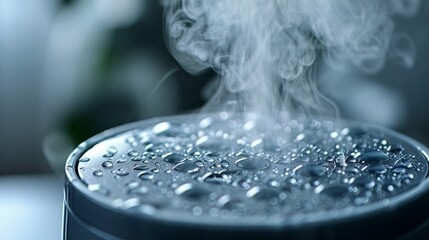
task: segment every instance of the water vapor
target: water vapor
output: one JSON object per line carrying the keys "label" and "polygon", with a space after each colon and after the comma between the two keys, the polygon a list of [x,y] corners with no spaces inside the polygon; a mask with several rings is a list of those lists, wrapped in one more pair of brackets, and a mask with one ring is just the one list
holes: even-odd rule
{"label": "water vapor", "polygon": [[[308,69],[315,63],[318,56],[322,56],[327,63],[334,66],[340,62],[349,61],[367,73],[378,72],[384,65],[389,52],[392,48],[398,57],[403,58],[402,62],[408,66],[412,65],[414,50],[409,39],[401,35],[395,38],[394,25],[392,17],[396,15],[406,17],[413,15],[417,10],[421,0],[183,0],[163,1],[166,9],[166,29],[167,41],[172,53],[184,69],[195,74],[211,67],[217,72],[221,80],[219,89],[227,90],[229,95],[219,90],[218,94],[224,98],[232,95],[240,110],[271,112],[290,111],[296,103],[305,109],[317,108],[323,98],[317,91],[312,77],[314,73]],[[401,44],[396,47],[393,43]]]}

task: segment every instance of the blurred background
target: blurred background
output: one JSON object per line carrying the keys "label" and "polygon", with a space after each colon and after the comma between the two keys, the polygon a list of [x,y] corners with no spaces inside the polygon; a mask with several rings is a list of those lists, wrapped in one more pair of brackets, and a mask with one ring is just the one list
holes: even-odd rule
{"label": "blurred background", "polygon": [[[163,11],[158,0],[91,0],[0,0],[0,227],[0,239],[54,239],[59,239],[61,227],[63,168],[66,158],[77,144],[106,129],[125,123],[157,116],[178,114],[193,111],[204,104],[204,86],[216,75],[210,71],[198,76],[192,76],[182,70],[166,48],[163,33]],[[382,125],[406,134],[429,146],[429,110],[427,98],[429,87],[429,2],[423,1],[415,18],[396,18],[397,31],[407,34],[414,42],[417,56],[412,68],[406,68],[392,56],[383,70],[375,75],[366,75],[351,66],[347,65],[340,69],[332,69],[321,63],[319,84],[322,92],[338,104],[343,117]],[[27,231],[19,231],[23,225]]]}

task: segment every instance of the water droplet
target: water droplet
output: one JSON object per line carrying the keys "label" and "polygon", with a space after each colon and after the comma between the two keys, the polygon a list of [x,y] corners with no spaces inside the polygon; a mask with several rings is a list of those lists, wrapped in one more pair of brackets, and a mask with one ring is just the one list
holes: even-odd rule
{"label": "water droplet", "polygon": [[238,199],[235,199],[231,197],[231,196],[227,194],[220,197],[216,202],[216,206],[217,206],[224,209],[232,210],[240,212],[244,212],[246,208],[243,202]]}
{"label": "water droplet", "polygon": [[132,157],[136,157],[140,154],[135,150],[133,149],[130,149],[127,154],[128,156]]}
{"label": "water droplet", "polygon": [[184,135],[182,128],[179,123],[167,122],[161,122],[153,127],[153,132],[159,136],[166,137],[171,137],[169,138],[178,137]]}
{"label": "water droplet", "polygon": [[399,166],[394,168],[391,170],[391,171],[396,174],[402,174],[406,173],[406,168]]}
{"label": "water droplet", "polygon": [[394,145],[389,146],[388,150],[390,153],[397,154],[402,153],[400,152],[404,151],[404,147],[402,145],[398,144],[394,144]]}
{"label": "water droplet", "polygon": [[113,167],[113,163],[110,161],[105,161],[102,163],[102,167],[107,168],[112,168]]}
{"label": "water droplet", "polygon": [[115,173],[120,176],[125,176],[129,174],[129,173],[126,169],[122,168],[120,168],[116,170]]}
{"label": "water droplet", "polygon": [[392,192],[396,189],[395,188],[393,185],[389,184],[385,186],[385,190],[387,190],[388,192]]}
{"label": "water droplet", "polygon": [[346,173],[357,174],[359,173],[359,170],[355,167],[351,166],[347,166],[344,170]]}
{"label": "water droplet", "polygon": [[144,171],[144,170],[148,170],[150,168],[146,165],[135,165],[133,168],[133,170]]}
{"label": "water droplet", "polygon": [[194,164],[189,162],[183,162],[185,163],[180,163],[174,166],[173,169],[179,172],[188,173],[195,173],[199,171],[199,167]]}
{"label": "water droplet", "polygon": [[144,171],[138,174],[139,179],[147,181],[153,180],[154,179],[154,175],[151,173],[147,171]]}
{"label": "water droplet", "polygon": [[118,163],[123,163],[127,161],[127,159],[125,158],[120,158],[115,161]]}
{"label": "water droplet", "polygon": [[231,201],[231,196],[229,195],[224,195],[218,199],[216,204],[217,204],[218,207],[222,207],[227,204],[227,203]]}
{"label": "water droplet", "polygon": [[269,182],[267,182],[269,186],[274,187],[279,187],[280,185],[281,184],[277,181],[273,179],[269,180],[267,181]]}
{"label": "water droplet", "polygon": [[186,157],[181,154],[173,153],[169,153],[167,154],[162,156],[162,159],[166,162],[174,164],[184,162],[186,159]]}
{"label": "water droplet", "polygon": [[270,165],[269,161],[263,158],[259,157],[244,157],[239,159],[235,162],[238,167],[251,171],[253,171],[262,170],[267,168],[271,166]]}
{"label": "water droplet", "polygon": [[229,166],[229,162],[225,160],[222,160],[220,163],[222,168],[228,168]]}
{"label": "water droplet", "polygon": [[213,119],[210,117],[206,118],[205,118],[200,121],[199,126],[201,128],[205,128],[209,127],[213,122]]}
{"label": "water droplet", "polygon": [[354,155],[350,155],[346,157],[345,161],[349,163],[355,163],[357,161]]}
{"label": "water droplet", "polygon": [[107,152],[116,154],[118,151],[116,147],[111,146],[111,148],[110,146],[107,150]]}
{"label": "water droplet", "polygon": [[353,201],[354,204],[358,206],[363,205],[367,203],[368,203],[369,199],[369,197],[364,195],[360,196],[357,196]]}
{"label": "water droplet", "polygon": [[412,166],[412,164],[410,160],[408,159],[402,159],[400,160],[399,160],[395,166],[400,167],[411,168]]}
{"label": "water droplet", "polygon": [[261,186],[256,186],[254,187],[253,187],[246,192],[246,197],[249,198],[253,198],[259,200],[263,200],[263,201],[267,200],[268,201],[279,196],[279,192],[273,189],[263,188],[259,187]]}
{"label": "water droplet", "polygon": [[300,133],[302,134],[298,134],[295,139],[296,142],[299,142],[305,139],[305,137],[306,137],[304,133]]}
{"label": "water droplet", "polygon": [[409,179],[410,180],[414,178],[414,175],[410,173],[408,174],[404,174],[402,177],[402,179]]}
{"label": "water droplet", "polygon": [[310,146],[306,146],[308,147],[304,147],[301,151],[302,153],[306,155],[310,155],[312,152],[312,147]]}
{"label": "water droplet", "polygon": [[148,193],[149,191],[148,187],[144,186],[137,186],[139,187],[132,188],[128,190],[128,194],[133,195],[144,195]]}
{"label": "water droplet", "polygon": [[158,134],[163,132],[169,129],[170,129],[171,125],[170,122],[162,122],[157,124],[152,128],[154,129],[152,129],[155,134]]}
{"label": "water droplet", "polygon": [[386,166],[385,168],[382,164],[374,164],[369,166],[364,170],[366,170],[372,173],[378,174],[382,174],[387,172]]}
{"label": "water droplet", "polygon": [[253,149],[254,148],[258,146],[262,145],[263,141],[262,139],[257,139],[253,141],[250,145]]}
{"label": "water droplet", "polygon": [[339,136],[339,133],[334,131],[335,132],[331,132],[330,135],[330,137],[335,139],[336,138]]}
{"label": "water droplet", "polygon": [[145,151],[146,153],[150,153],[154,154],[157,153],[161,153],[163,151],[162,147],[156,144],[150,144],[145,147]]}
{"label": "water droplet", "polygon": [[199,216],[203,214],[203,208],[199,206],[195,206],[197,207],[192,208],[192,214],[196,216]]}
{"label": "water droplet", "polygon": [[140,161],[144,161],[145,159],[145,157],[141,156],[135,156],[137,157],[133,157],[129,158],[132,159],[130,160],[135,162]]}
{"label": "water droplet", "polygon": [[108,152],[104,154],[103,153],[103,157],[108,158],[113,157],[115,154],[116,153]]}
{"label": "water droplet", "polygon": [[203,188],[199,187],[196,186],[191,183],[186,183],[182,185],[175,189],[175,194],[178,195],[188,198],[193,199],[199,199],[208,196],[209,192]]}
{"label": "water droplet", "polygon": [[203,161],[199,160],[198,160],[194,162],[195,165],[201,168],[205,166],[205,163]]}
{"label": "water droplet", "polygon": [[86,157],[83,157],[79,159],[79,162],[86,162],[90,161],[90,158]]}
{"label": "water droplet", "polygon": [[202,178],[201,176],[202,181],[209,183],[217,184],[228,183],[229,181],[228,175],[222,174],[223,173],[218,173],[208,172],[210,173],[206,173]]}
{"label": "water droplet", "polygon": [[127,183],[125,186],[128,188],[135,188],[141,185],[140,184],[140,183],[136,181],[134,181]]}
{"label": "water droplet", "polygon": [[365,152],[360,155],[359,158],[360,161],[364,161],[366,163],[370,164],[383,162],[388,160],[390,158],[385,153],[378,151],[368,151],[370,152]]}
{"label": "water droplet", "polygon": [[103,175],[103,171],[99,169],[98,169],[94,171],[93,170],[93,175],[99,177]]}

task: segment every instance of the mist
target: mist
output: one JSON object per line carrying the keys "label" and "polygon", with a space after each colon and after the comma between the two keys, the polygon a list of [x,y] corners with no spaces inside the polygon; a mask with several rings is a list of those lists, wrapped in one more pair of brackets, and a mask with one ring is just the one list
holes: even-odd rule
{"label": "mist", "polygon": [[354,65],[364,72],[370,74],[375,73],[383,68],[387,59],[394,58],[406,67],[411,67],[414,62],[415,51],[411,41],[406,35],[396,32],[393,20],[394,16],[407,17],[413,16],[418,10],[420,0],[233,0],[191,0],[179,1],[164,1],[166,22],[166,38],[171,52],[184,69],[193,74],[197,74],[211,68],[218,74],[219,78],[212,88],[216,89],[205,109],[220,111],[235,111],[264,113],[272,116],[281,113],[315,114],[324,116],[337,114],[336,105],[317,91],[317,62],[321,59],[334,68],[347,62]]}

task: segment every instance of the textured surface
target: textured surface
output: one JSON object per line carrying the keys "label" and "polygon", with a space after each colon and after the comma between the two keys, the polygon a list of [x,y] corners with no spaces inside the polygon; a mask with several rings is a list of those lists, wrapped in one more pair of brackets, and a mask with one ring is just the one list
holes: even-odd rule
{"label": "textured surface", "polygon": [[211,221],[256,222],[262,223],[279,222],[295,222],[305,218],[329,216],[325,214],[348,213],[363,206],[382,203],[385,199],[392,198],[413,187],[423,180],[427,173],[427,164],[425,159],[407,144],[399,143],[397,138],[371,128],[335,125],[332,121],[299,122],[293,120],[284,125],[258,118],[233,118],[224,113],[219,116],[202,118],[178,118],[147,125],[102,141],[89,150],[78,160],[78,174],[94,194],[105,196],[103,200],[113,207],[176,218]]}

